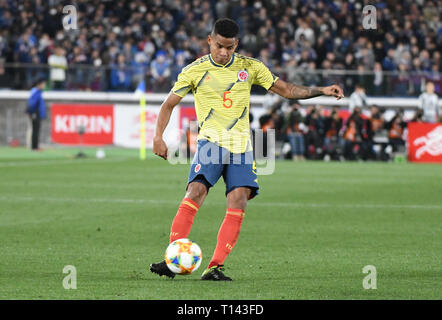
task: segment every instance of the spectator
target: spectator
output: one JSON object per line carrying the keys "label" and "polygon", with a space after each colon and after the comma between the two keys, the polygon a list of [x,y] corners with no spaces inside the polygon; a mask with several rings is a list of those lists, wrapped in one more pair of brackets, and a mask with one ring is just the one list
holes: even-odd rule
{"label": "spectator", "polygon": [[172,66],[171,71],[171,77],[173,82],[175,82],[177,79],[178,75],[181,71],[186,65],[186,61],[185,54],[184,52],[180,50],[181,51],[177,51],[175,57],[175,62]]}
{"label": "spectator", "polygon": [[439,121],[438,120],[440,115],[440,111],[438,103],[438,96],[434,92],[434,84],[431,82],[427,82],[425,92],[419,96],[419,107],[422,111],[422,120],[425,122],[435,123]]}
{"label": "spectator", "polygon": [[421,68],[424,71],[429,71],[431,70],[432,62],[430,58],[430,54],[429,54],[428,50],[425,49],[420,52],[419,56]]}
{"label": "spectator", "polygon": [[406,96],[408,91],[409,85],[410,80],[406,65],[402,63],[399,66],[399,73],[397,77],[395,78],[394,83],[394,89],[393,94],[399,96]]}
{"label": "spectator", "polygon": [[301,18],[298,18],[298,27],[295,32],[295,41],[299,41],[302,35],[312,46],[314,44],[315,40],[315,34],[313,30],[305,20]]}
{"label": "spectator", "polygon": [[346,126],[344,132],[344,155],[345,159],[350,160],[356,160],[361,145],[362,139],[361,132],[363,124],[363,120],[361,116],[361,108],[357,105],[350,116],[347,120]]}
{"label": "spectator", "polygon": [[46,81],[43,77],[39,77],[31,90],[29,99],[28,99],[26,112],[28,117],[28,121],[27,142],[28,146],[30,145],[32,151],[39,151],[39,138],[40,132],[41,120],[45,118],[46,114],[45,103],[42,96],[43,90],[45,86]]}
{"label": "spectator", "polygon": [[339,115],[339,106],[334,106],[329,116],[325,120],[325,129],[324,146],[327,159],[331,159],[338,160],[341,153],[342,147],[345,144],[340,134],[342,128],[343,122]]}
{"label": "spectator", "polygon": [[91,60],[93,64],[94,68],[89,70],[88,75],[88,84],[89,82],[91,87],[87,88],[93,91],[102,91],[106,88],[105,87],[103,83],[104,75],[104,71],[101,67],[103,63],[98,49],[97,49],[92,52]]}
{"label": "spectator", "polygon": [[378,96],[380,95],[384,95],[384,77],[381,64],[378,62],[376,62],[374,66],[374,77],[373,81],[374,95]]}
{"label": "spectator", "polygon": [[64,50],[61,46],[57,46],[53,54],[49,56],[48,60],[48,64],[50,67],[50,88],[54,90],[61,90],[65,89],[66,73],[67,67],[68,65]]}
{"label": "spectator", "polygon": [[368,160],[372,159],[373,160],[377,158],[373,149],[373,134],[372,127],[371,118],[362,118],[361,116],[362,120],[362,125],[360,129],[361,142],[359,155],[362,160]]}
{"label": "spectator", "polygon": [[166,55],[164,51],[161,51],[157,53],[155,60],[151,64],[151,71],[153,79],[153,90],[156,92],[167,92],[170,88],[170,78],[171,72],[170,65],[166,58]]}
{"label": "spectator", "polygon": [[416,95],[416,94],[421,92],[422,84],[424,80],[424,77],[420,66],[420,62],[419,58],[416,57],[412,59],[410,71],[411,71],[410,76],[410,83],[412,94]]}
{"label": "spectator", "polygon": [[25,83],[28,88],[32,86],[40,75],[45,71],[44,69],[40,67],[40,63],[41,63],[37,48],[33,46],[30,50],[29,55],[30,63],[32,63],[32,67],[27,67],[26,70]]}
{"label": "spectator", "polygon": [[[352,53],[348,53],[345,55],[345,59],[343,65],[343,66],[345,70],[354,70],[356,67],[356,63],[354,55]],[[355,86],[357,82],[357,78],[355,75],[351,74],[345,76],[345,88],[352,92],[354,91]]]}
{"label": "spectator", "polygon": [[136,86],[142,81],[145,80],[145,77],[149,68],[149,61],[147,56],[144,51],[140,51],[135,54],[134,60],[132,62],[132,69],[131,67],[132,73],[132,83],[131,85],[135,87]]}
{"label": "spectator", "polygon": [[373,105],[370,108],[370,117],[371,127],[371,131],[375,134],[381,131],[383,131],[382,130],[384,126],[384,120],[383,116],[380,111],[378,107],[379,106]]}
{"label": "spectator", "polygon": [[304,160],[305,148],[304,134],[305,126],[303,122],[303,117],[299,110],[301,106],[296,102],[291,103],[291,109],[288,118],[288,123],[286,131],[287,138],[290,144],[291,150],[292,160],[297,161]]}
{"label": "spectator", "polygon": [[82,66],[86,65],[85,64],[89,63],[89,59],[84,53],[81,47],[77,46],[78,47],[74,47],[73,51],[69,56],[68,54],[69,60],[69,64],[73,66],[70,68],[69,72],[71,79],[69,88],[77,90],[84,90],[88,85],[88,70]]}
{"label": "spectator", "polygon": [[355,91],[350,95],[349,102],[349,109],[350,113],[354,113],[353,112],[356,107],[363,108],[367,106],[367,97],[365,93],[365,89],[361,84],[357,84],[355,87]]}
{"label": "spectator", "polygon": [[306,116],[304,122],[307,127],[305,137],[306,153],[306,157],[310,159],[319,159],[322,155],[323,151],[322,147],[323,147],[322,135],[324,127],[323,119],[316,107],[311,107]]}
{"label": "spectator", "polygon": [[110,78],[111,86],[111,90],[116,91],[128,91],[131,86],[131,77],[129,69],[126,63],[125,57],[123,54],[119,54],[117,58],[117,63],[112,65],[111,70]]}
{"label": "spectator", "polygon": [[393,152],[397,152],[403,150],[405,146],[405,142],[403,138],[404,130],[405,129],[407,125],[405,121],[403,120],[403,116],[402,112],[397,112],[393,118],[387,123],[386,127],[388,131],[388,132],[389,143],[392,147]]}
{"label": "spectator", "polygon": [[394,58],[395,50],[391,48],[387,51],[387,55],[383,60],[382,66],[384,71],[394,71],[396,68],[397,67],[394,61]]}

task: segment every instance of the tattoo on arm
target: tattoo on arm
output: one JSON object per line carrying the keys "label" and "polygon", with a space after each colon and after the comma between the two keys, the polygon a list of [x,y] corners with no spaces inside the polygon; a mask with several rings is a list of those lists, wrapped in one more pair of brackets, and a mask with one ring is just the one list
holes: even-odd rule
{"label": "tattoo on arm", "polygon": [[289,99],[306,99],[323,95],[322,88],[318,87],[309,87],[297,85],[289,83],[288,85],[289,87]]}

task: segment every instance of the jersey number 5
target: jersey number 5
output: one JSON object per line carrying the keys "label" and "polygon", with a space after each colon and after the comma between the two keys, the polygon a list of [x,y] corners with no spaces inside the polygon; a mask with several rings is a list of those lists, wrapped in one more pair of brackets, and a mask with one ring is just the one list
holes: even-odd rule
{"label": "jersey number 5", "polygon": [[223,106],[226,108],[231,108],[233,104],[233,103],[232,99],[228,98],[227,99],[227,94],[229,94],[232,92],[230,91],[225,91],[223,94]]}

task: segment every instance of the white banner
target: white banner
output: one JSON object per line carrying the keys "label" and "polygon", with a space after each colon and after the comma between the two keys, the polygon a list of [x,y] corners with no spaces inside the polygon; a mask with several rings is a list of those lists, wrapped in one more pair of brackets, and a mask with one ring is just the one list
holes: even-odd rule
{"label": "white banner", "polygon": [[[114,107],[114,145],[131,148],[140,148],[140,108],[138,105],[130,104],[116,104]],[[173,111],[168,125],[163,135],[163,138],[169,148],[177,148],[179,141],[179,107],[175,107]],[[153,145],[153,139],[155,132],[155,126],[158,116],[160,110],[160,106],[150,105],[146,105],[146,122],[145,126],[146,136],[146,148],[152,149]]]}

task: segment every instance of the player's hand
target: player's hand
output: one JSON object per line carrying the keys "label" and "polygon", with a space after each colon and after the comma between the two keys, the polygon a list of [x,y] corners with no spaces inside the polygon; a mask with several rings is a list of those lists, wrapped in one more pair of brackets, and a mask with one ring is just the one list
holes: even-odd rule
{"label": "player's hand", "polygon": [[168,150],[166,143],[164,141],[161,137],[154,137],[153,142],[153,150],[154,154],[161,157],[166,160],[167,160]]}
{"label": "player's hand", "polygon": [[337,100],[339,100],[344,97],[344,94],[342,88],[341,88],[337,85],[330,85],[332,86],[324,87],[323,90],[323,94],[327,96],[333,96],[337,98]]}

